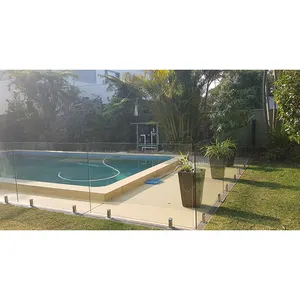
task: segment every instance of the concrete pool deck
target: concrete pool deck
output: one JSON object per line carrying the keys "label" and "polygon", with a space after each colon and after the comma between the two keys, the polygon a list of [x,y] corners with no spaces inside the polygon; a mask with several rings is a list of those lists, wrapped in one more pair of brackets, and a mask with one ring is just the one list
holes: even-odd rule
{"label": "concrete pool deck", "polygon": [[193,229],[199,224],[203,212],[208,213],[217,200],[218,194],[222,194],[226,185],[232,183],[234,175],[238,174],[238,169],[246,163],[246,159],[237,159],[234,167],[227,167],[225,171],[225,181],[212,179],[209,165],[204,163],[199,164],[199,167],[206,169],[202,205],[197,209],[184,208],[181,203],[181,198],[178,177],[178,173],[173,173],[165,177],[162,184],[156,185],[151,185],[143,184],[114,198],[102,203],[91,202],[53,197],[49,197],[31,194],[17,193],[10,190],[0,189],[1,201],[3,201],[3,196],[8,195],[10,203],[29,204],[29,199],[33,199],[36,207],[53,209],[71,212],[73,205],[76,205],[78,213],[89,215],[90,214],[101,216],[106,216],[107,209],[111,210],[112,217],[114,217],[167,226],[169,218],[173,218],[173,222],[175,227],[186,229]]}

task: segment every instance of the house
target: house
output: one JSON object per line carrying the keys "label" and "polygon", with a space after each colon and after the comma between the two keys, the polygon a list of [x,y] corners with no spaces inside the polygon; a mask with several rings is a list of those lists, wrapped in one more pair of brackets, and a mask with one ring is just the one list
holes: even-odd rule
{"label": "house", "polygon": [[[69,80],[71,84],[80,88],[83,99],[89,100],[97,98],[97,97],[101,99],[103,103],[107,103],[114,93],[106,91],[108,86],[103,77],[100,76],[107,75],[117,76],[115,77],[121,78],[123,74],[128,72],[134,74],[142,74],[145,72],[142,70],[74,70],[74,74],[76,75],[76,78],[70,78]],[[12,93],[8,89],[9,80],[7,74],[0,70],[0,115],[5,113],[7,107],[7,103],[6,99],[12,100]]]}
{"label": "house", "polygon": [[132,74],[142,74],[145,72],[142,70],[73,70],[77,78],[71,79],[71,83],[76,86],[80,88],[82,91],[81,95],[88,100],[93,99],[97,97],[101,97],[103,103],[108,103],[113,94],[113,92],[106,91],[108,86],[105,80],[106,79],[101,76],[108,75],[114,76],[121,79],[122,75],[128,72]]}

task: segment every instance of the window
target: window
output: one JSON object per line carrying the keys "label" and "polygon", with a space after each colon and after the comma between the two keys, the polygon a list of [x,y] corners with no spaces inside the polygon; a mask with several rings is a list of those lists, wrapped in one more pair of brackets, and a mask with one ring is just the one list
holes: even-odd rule
{"label": "window", "polygon": [[[107,76],[113,76],[119,78],[120,78],[120,73],[115,71],[109,70],[105,70],[104,72],[105,76],[109,75]],[[106,84],[106,83],[105,79],[103,83]]]}
{"label": "window", "polygon": [[96,84],[97,81],[96,70],[74,70],[75,75],[77,76],[76,80],[83,82],[91,83],[92,84]]}

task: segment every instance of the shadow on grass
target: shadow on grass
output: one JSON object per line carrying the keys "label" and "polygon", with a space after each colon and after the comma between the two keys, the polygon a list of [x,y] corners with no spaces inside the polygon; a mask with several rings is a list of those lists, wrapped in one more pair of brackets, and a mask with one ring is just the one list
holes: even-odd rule
{"label": "shadow on grass", "polygon": [[243,184],[250,185],[254,187],[263,188],[268,188],[273,190],[286,189],[294,191],[300,191],[300,187],[293,186],[281,184],[274,182],[256,181],[245,179],[242,178],[238,180],[238,183]]}
{"label": "shadow on grass", "polygon": [[[253,163],[253,164],[247,167],[247,169],[252,170],[258,171],[271,172],[278,172],[283,170],[280,168],[279,167],[277,163],[277,167],[273,166],[271,165],[273,164],[262,165],[258,163]],[[282,166],[282,167],[286,167],[286,166]],[[290,166],[288,166],[288,167],[292,167]]]}
{"label": "shadow on grass", "polygon": [[[273,227],[281,227],[281,222],[279,218],[257,214],[252,212],[248,212],[221,206],[217,209],[216,216],[220,216],[237,220],[238,221],[251,222],[249,223],[256,224],[265,225]],[[202,205],[202,209],[206,206],[208,208],[210,207],[207,205]]]}
{"label": "shadow on grass", "polygon": [[277,172],[282,171],[283,167],[285,169],[299,169],[300,171],[300,162],[294,162],[290,161],[284,162],[279,162],[275,161],[277,162],[251,162],[251,166],[250,164],[247,169],[254,170],[262,171],[267,172]]}

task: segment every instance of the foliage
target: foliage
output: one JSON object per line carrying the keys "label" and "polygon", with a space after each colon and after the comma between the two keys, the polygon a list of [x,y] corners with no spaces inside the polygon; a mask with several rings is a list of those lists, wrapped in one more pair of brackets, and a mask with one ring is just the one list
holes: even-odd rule
{"label": "foliage", "polygon": [[140,77],[140,85],[145,93],[152,101],[153,112],[155,120],[159,122],[162,129],[166,135],[169,141],[176,143],[188,143],[198,140],[200,135],[200,127],[205,116],[206,100],[206,90],[214,80],[220,76],[221,71],[178,70],[152,70],[147,72],[145,76]]}
{"label": "foliage", "polygon": [[40,141],[63,142],[72,142],[101,141],[105,138],[105,122],[102,112],[102,103],[98,96],[90,100],[83,100],[81,96],[81,90],[77,87],[71,85],[69,79],[73,77],[72,72],[64,71],[8,71],[10,82],[9,87],[13,95],[13,99],[8,101],[8,107],[6,115],[5,129],[1,133],[1,139],[7,141],[27,141],[36,142]]}
{"label": "foliage", "polygon": [[281,161],[287,159],[297,159],[298,156],[299,158],[299,153],[295,152],[296,148],[295,142],[291,141],[283,126],[277,126],[275,130],[270,130],[269,134],[268,149],[266,157],[269,160],[276,160]]}
{"label": "foliage", "polygon": [[209,99],[209,104],[212,112],[209,115],[211,122],[211,128],[215,135],[228,132],[241,127],[247,126],[252,118],[251,109],[260,108],[262,107],[261,103],[262,75],[261,71],[255,71],[245,70],[241,71],[233,70],[226,73],[221,83],[210,92]]}
{"label": "foliage", "polygon": [[[108,104],[103,104],[99,98],[91,100],[83,100],[81,96],[81,90],[71,85],[69,79],[72,73],[67,71],[10,71],[10,87],[14,97],[9,102],[2,139],[9,141],[42,141],[75,142],[99,141],[104,142],[136,142],[135,128],[130,123],[158,121],[161,132],[160,138],[164,134],[168,142],[179,143],[192,143],[208,138],[210,125],[216,135],[224,137],[235,128],[246,126],[251,118],[249,110],[261,104],[261,100],[258,96],[261,90],[261,72],[257,71],[186,70],[147,70],[144,75],[132,75],[127,73],[120,79],[113,76],[104,76],[108,86],[108,90],[114,93]],[[222,78],[221,82],[214,90],[209,90],[212,83]]]}
{"label": "foliage", "polygon": [[255,70],[233,70],[226,73],[225,77],[220,84],[215,88],[218,89],[227,91],[231,91],[231,96],[235,98],[239,99],[243,102],[245,107],[251,109],[256,109],[261,108],[261,99],[262,79],[262,75],[261,71]]}
{"label": "foliage", "polygon": [[16,138],[20,141],[45,141],[49,140],[53,141],[57,140],[64,129],[60,124],[60,119],[66,115],[70,102],[63,93],[68,91],[69,88],[68,79],[73,73],[66,71],[9,71],[8,74],[10,81],[9,88],[13,94],[13,99],[8,101],[7,118],[8,121],[7,126],[12,139]]}
{"label": "foliage", "polygon": [[222,142],[230,149],[236,150],[237,146],[236,142],[232,139],[230,138],[227,139]]}
{"label": "foliage", "polygon": [[296,70],[289,70],[287,71],[282,71],[280,77],[275,83],[275,93],[274,91],[275,99],[278,104],[279,113],[279,117],[282,121],[285,127],[286,131],[290,138],[300,144],[300,71]]}
{"label": "foliage", "polygon": [[236,148],[236,143],[231,140],[232,139],[227,139],[221,142],[218,138],[217,138],[215,143],[207,146],[202,147],[201,150],[205,150],[205,157],[221,159],[219,158],[229,158],[233,156]]}
{"label": "foliage", "polygon": [[193,171],[193,167],[191,161],[189,159],[189,154],[187,154],[185,155],[180,152],[181,157],[180,157],[179,161],[180,165],[180,171],[187,172],[191,172]]}
{"label": "foliage", "polygon": [[[151,118],[151,104],[147,99],[140,85],[140,80],[137,76],[125,73],[123,77],[120,79],[113,76],[104,76],[108,85],[107,91],[113,91],[114,93],[109,103],[103,108],[104,117],[106,121],[107,135],[112,142],[135,142],[136,137],[133,126],[130,124],[136,122],[145,122],[149,121],[149,114]],[[135,115],[136,106],[138,109],[138,116]]]}

